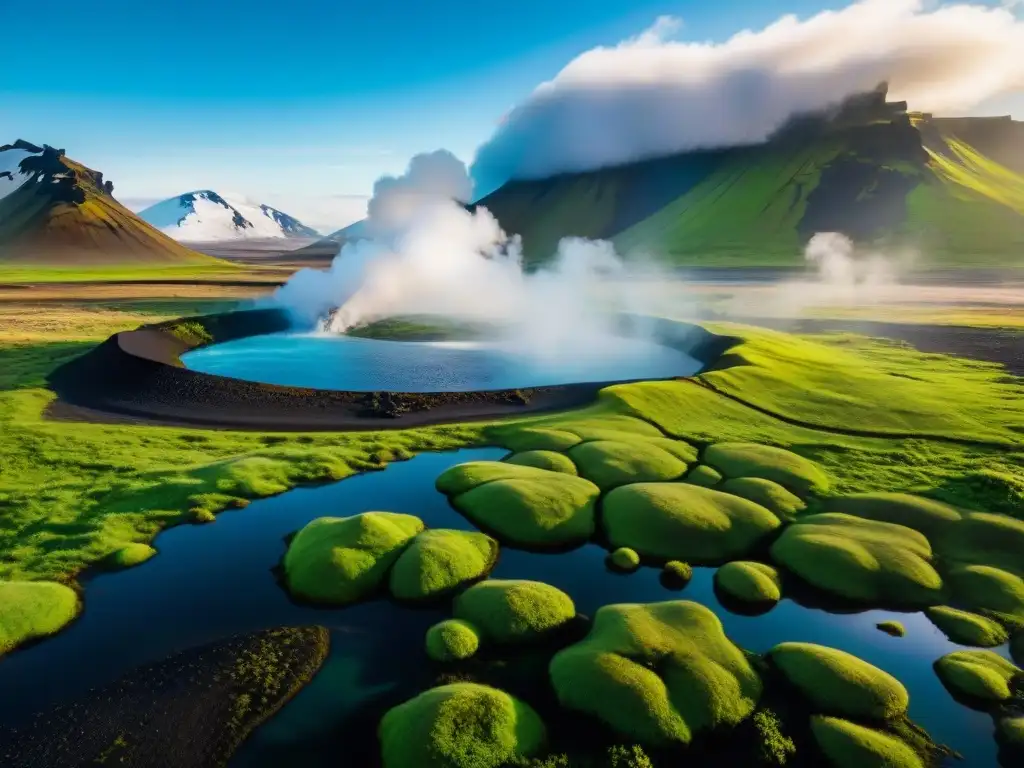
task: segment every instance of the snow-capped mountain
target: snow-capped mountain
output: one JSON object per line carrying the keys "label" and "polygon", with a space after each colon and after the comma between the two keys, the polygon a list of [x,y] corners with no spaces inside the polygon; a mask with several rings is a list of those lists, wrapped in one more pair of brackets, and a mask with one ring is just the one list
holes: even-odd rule
{"label": "snow-capped mountain", "polygon": [[32,177],[32,173],[26,173],[21,170],[21,162],[30,156],[41,154],[44,149],[18,139],[15,143],[0,146],[0,200],[17,189]]}
{"label": "snow-capped mountain", "polygon": [[139,212],[138,217],[179,241],[206,242],[230,240],[302,237],[316,237],[320,234],[291,216],[264,204],[257,203],[236,195],[222,195],[210,190],[198,190],[165,200]]}

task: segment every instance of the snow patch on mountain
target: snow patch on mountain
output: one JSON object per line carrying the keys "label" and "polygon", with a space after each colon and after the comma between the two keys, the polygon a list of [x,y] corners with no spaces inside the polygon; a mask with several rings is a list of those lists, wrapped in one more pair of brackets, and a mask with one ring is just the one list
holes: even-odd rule
{"label": "snow patch on mountain", "polygon": [[38,154],[19,148],[12,147],[6,148],[0,147],[0,200],[16,190],[31,178],[31,174],[22,173],[20,169],[21,161],[33,154]]}
{"label": "snow patch on mountain", "polygon": [[263,239],[319,236],[317,232],[289,215],[269,206],[252,201],[240,195],[222,195],[210,190],[197,190],[160,202],[137,213],[143,220],[179,241],[204,242],[244,239]]}

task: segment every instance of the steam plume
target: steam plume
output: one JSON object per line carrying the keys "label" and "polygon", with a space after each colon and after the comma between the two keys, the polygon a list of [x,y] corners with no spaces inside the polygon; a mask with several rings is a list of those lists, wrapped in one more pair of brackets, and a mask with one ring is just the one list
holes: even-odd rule
{"label": "steam plume", "polygon": [[795,114],[821,110],[888,80],[891,98],[909,101],[912,109],[954,113],[969,109],[989,98],[1024,88],[1024,22],[1006,9],[974,4],[931,6],[920,0],[861,0],[841,10],[824,12],[803,20],[788,14],[760,31],[742,31],[722,43],[668,41],[679,25],[663,17],[650,30],[617,46],[596,48],[579,56],[511,112],[496,133],[478,151],[472,172],[480,188],[490,189],[508,179],[544,177],[559,172],[580,171],[689,150],[759,143],[767,138]]}

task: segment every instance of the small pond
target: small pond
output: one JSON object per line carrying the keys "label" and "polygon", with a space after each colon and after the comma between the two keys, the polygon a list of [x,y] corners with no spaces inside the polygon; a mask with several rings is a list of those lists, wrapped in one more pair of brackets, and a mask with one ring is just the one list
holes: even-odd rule
{"label": "small pond", "polygon": [[[249,768],[284,765],[336,766],[355,740],[374,738],[366,723],[352,725],[359,710],[378,697],[411,693],[422,685],[427,667],[423,646],[424,630],[443,616],[439,610],[401,608],[383,600],[343,609],[314,609],[291,603],[270,572],[285,551],[283,537],[317,517],[383,510],[416,514],[431,527],[470,528],[433,487],[434,479],[449,466],[469,460],[499,459],[505,452],[493,448],[425,455],[327,486],[300,489],[253,503],[245,510],[223,512],[212,525],[176,527],[160,535],[155,543],[160,555],[138,567],[97,577],[87,582],[84,614],[63,633],[0,660],[0,690],[18,694],[0,697],[0,722],[14,726],[38,711],[116,679],[134,667],[232,634],[283,625],[322,624],[332,631],[330,658],[312,682],[245,743],[230,765]],[[847,650],[899,677],[911,693],[910,715],[936,738],[965,755],[956,765],[984,767],[996,765],[991,718],[956,704],[933,672],[932,661],[955,648],[923,615],[874,611],[842,616],[805,608],[786,599],[763,617],[743,617],[724,611],[712,591],[713,569],[696,569],[692,584],[679,593],[661,587],[656,569],[646,568],[626,577],[606,571],[603,550],[591,544],[565,554],[535,554],[503,548],[493,577],[539,579],[569,592],[581,613],[590,614],[606,603],[690,599],[708,605],[721,617],[728,635],[741,646],[760,652],[786,640],[815,642]],[[897,618],[908,628],[906,638],[893,638],[874,628],[884,618]]]}
{"label": "small pond", "polygon": [[405,342],[366,339],[326,333],[282,333],[256,336],[209,346],[184,354],[181,359],[188,368],[205,373],[277,385],[353,391],[430,392],[516,389],[584,382],[603,382],[638,379],[655,379],[690,375],[698,371],[702,364],[683,352],[650,341],[610,336],[600,346],[589,344],[544,357],[501,342],[467,341]]}

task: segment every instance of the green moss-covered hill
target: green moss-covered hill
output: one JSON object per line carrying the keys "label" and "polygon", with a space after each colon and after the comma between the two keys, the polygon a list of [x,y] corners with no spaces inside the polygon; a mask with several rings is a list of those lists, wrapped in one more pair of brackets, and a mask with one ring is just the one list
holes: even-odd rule
{"label": "green moss-covered hill", "polygon": [[0,146],[0,157],[9,152],[19,158],[10,179],[24,182],[0,198],[0,263],[56,264],[104,264],[147,263],[165,265],[185,265],[218,264],[217,260],[188,249],[143,221],[113,198],[113,183],[103,180],[103,175],[67,157],[62,150],[47,146],[41,147],[20,140],[14,144]]}
{"label": "green moss-covered hill", "polygon": [[739,265],[781,266],[802,263],[801,246],[816,232],[839,231],[861,242],[908,243],[928,252],[930,263],[984,266],[1018,266],[1024,240],[1024,124],[1001,118],[944,119],[903,111],[903,104],[886,104],[881,90],[874,106],[831,119],[802,121],[762,145],[688,153],[589,172],[508,183],[477,203],[494,213],[506,230],[522,234],[527,260],[536,264],[551,256],[563,236],[611,239],[621,252],[647,251],[681,264],[726,266]]}

